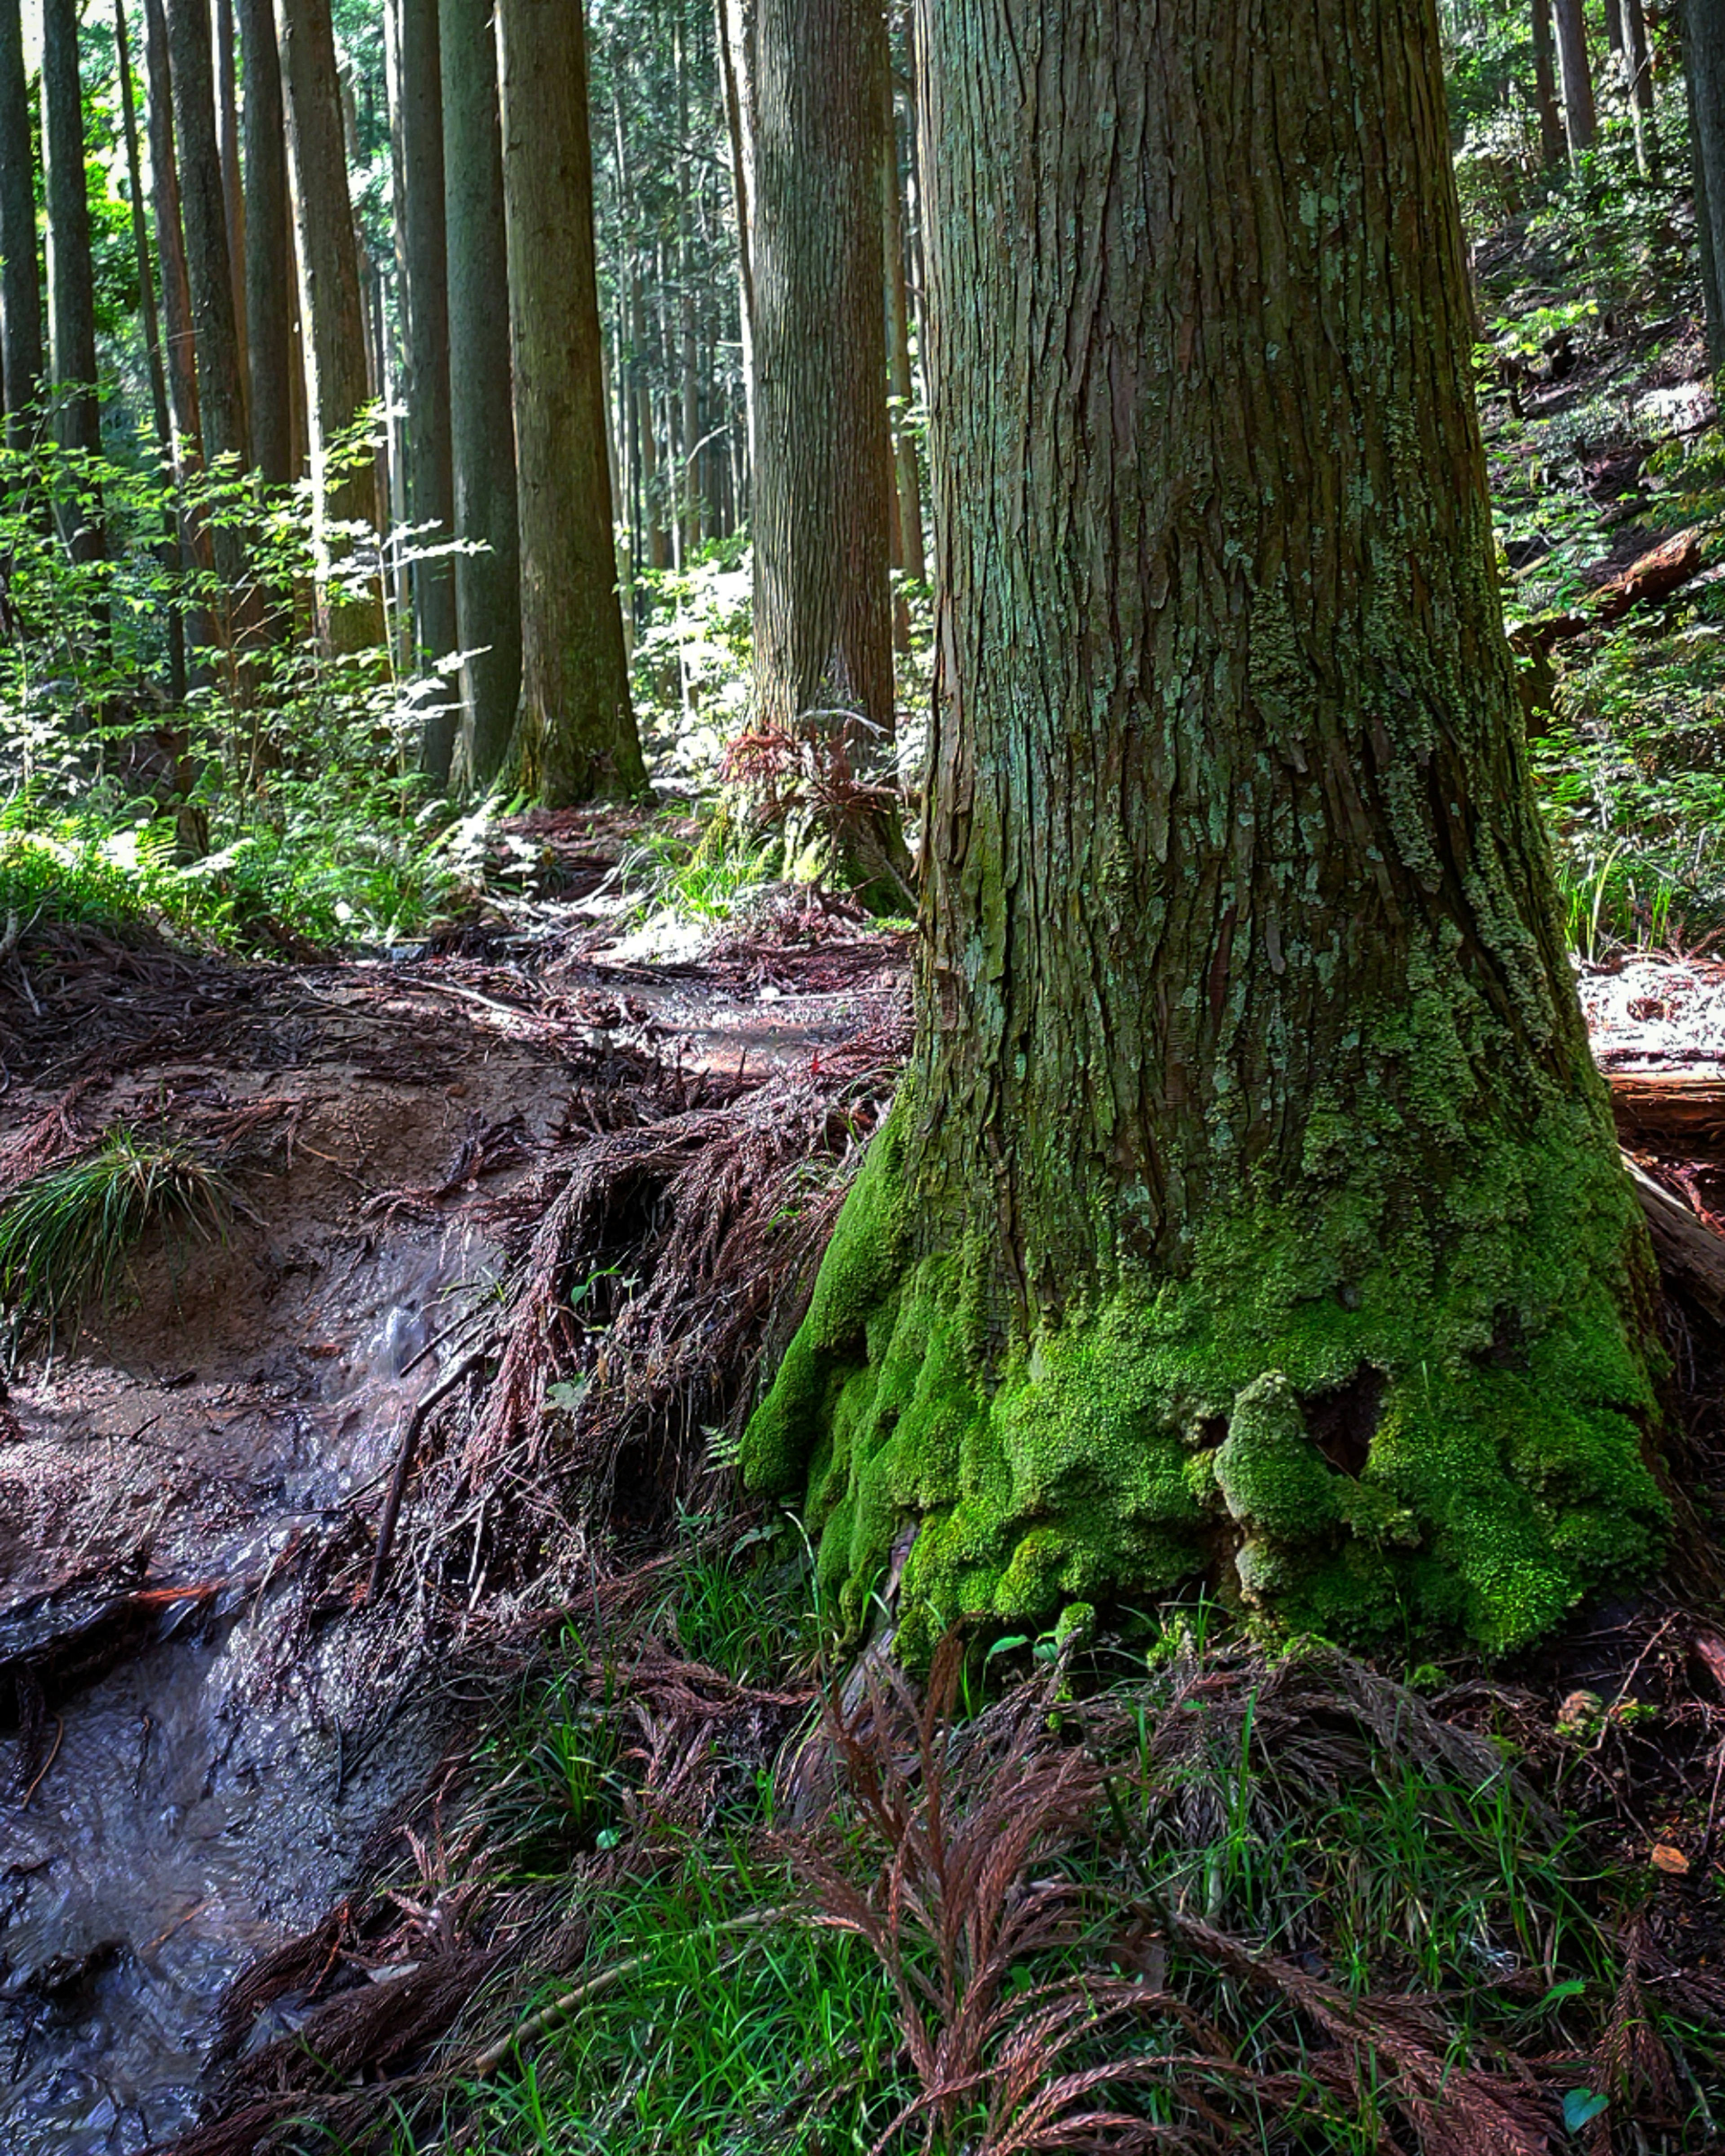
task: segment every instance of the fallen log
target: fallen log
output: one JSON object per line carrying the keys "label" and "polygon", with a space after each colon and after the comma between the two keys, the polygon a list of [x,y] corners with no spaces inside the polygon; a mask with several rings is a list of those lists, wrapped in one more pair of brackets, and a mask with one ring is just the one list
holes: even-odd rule
{"label": "fallen log", "polygon": [[1659,1183],[1626,1154],[1624,1161],[1640,1199],[1661,1272],[1686,1292],[1711,1317],[1725,1326],[1725,1239],[1704,1224],[1682,1201]]}
{"label": "fallen log", "polygon": [[1615,1070],[1606,1073],[1619,1137],[1625,1147],[1671,1153],[1689,1160],[1711,1160],[1725,1156],[1725,1077],[1714,1069],[1692,1070]]}
{"label": "fallen log", "polygon": [[1614,623],[1637,603],[1661,601],[1692,578],[1701,569],[1701,532],[1697,527],[1680,532],[1638,558],[1625,572],[1594,592],[1590,603],[1602,621]]}

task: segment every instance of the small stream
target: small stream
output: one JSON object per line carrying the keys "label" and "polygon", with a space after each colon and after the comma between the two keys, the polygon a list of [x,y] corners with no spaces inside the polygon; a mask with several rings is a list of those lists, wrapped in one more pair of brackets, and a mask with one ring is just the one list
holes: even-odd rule
{"label": "small stream", "polygon": [[[6,2156],[85,2156],[145,2150],[193,2122],[221,1994],[255,1956],[316,1923],[356,1871],[361,1847],[388,1810],[413,1792],[435,1758],[439,1730],[398,1693],[403,1673],[368,1651],[362,1618],[308,1626],[290,1555],[345,1524],[344,1502],[388,1471],[405,1414],[439,1371],[427,1342],[449,1319],[448,1291],[473,1271],[476,1248],[452,1235],[442,1244],[382,1252],[321,1312],[326,1329],[353,1342],[293,1412],[259,1412],[255,1471],[245,1486],[263,1514],[202,1551],[200,1578],[230,1583],[213,1603],[167,1604],[142,1650],[49,1712],[61,1723],[53,1754],[24,1804],[16,1786],[19,1739],[0,1743],[0,1768],[15,1784],[0,1810],[0,2151]],[[20,1605],[1,1625],[53,1625],[51,1605]],[[387,1715],[388,1743],[355,1744]]]}

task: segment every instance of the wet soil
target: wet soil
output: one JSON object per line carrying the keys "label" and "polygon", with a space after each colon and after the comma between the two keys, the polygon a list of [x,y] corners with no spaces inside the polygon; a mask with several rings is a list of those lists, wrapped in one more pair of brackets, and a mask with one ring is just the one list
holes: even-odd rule
{"label": "wet soil", "polygon": [[409,1418],[452,1368],[461,1320],[494,1291],[505,1264],[495,1222],[532,1191],[535,1163],[603,1120],[605,1098],[665,1075],[680,1108],[872,1045],[903,1045],[903,943],[834,923],[803,942],[722,947],[673,966],[608,963],[593,924],[540,922],[528,937],[495,932],[400,963],[237,968],[172,954],[64,943],[37,963],[23,1003],[0,982],[0,1034],[9,1084],[0,1099],[0,1168],[122,1123],[165,1122],[223,1148],[239,1200],[226,1236],[207,1243],[146,1240],[121,1306],[90,1315],[75,1341],[31,1342],[0,1404],[0,2146],[11,2156],[140,2150],[170,2138],[195,2118],[221,1995],[247,1963],[315,1925],[471,1721],[448,1632],[408,1655],[367,1590],[382,1501]]}

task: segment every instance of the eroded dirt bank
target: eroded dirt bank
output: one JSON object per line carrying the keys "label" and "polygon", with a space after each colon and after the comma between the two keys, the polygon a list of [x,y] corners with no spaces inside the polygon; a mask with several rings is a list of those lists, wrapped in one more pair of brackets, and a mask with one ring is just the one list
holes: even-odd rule
{"label": "eroded dirt bank", "polygon": [[[487,1697],[471,1672],[604,1572],[611,1548],[649,1548],[701,1450],[664,1438],[725,1417],[742,1365],[774,1317],[772,1270],[748,1292],[707,1293],[739,1235],[783,1271],[817,1241],[851,1146],[870,1129],[905,1038],[902,947],[816,911],[680,967],[607,963],[578,922],[389,963],[242,968],[59,933],[0,970],[0,1192],[89,1147],[114,1127],[173,1132],[222,1168],[235,1199],[221,1240],[146,1237],[120,1306],[89,1314],[75,1340],[24,1337],[0,1416],[0,2142],[12,2155],[140,2149],[167,2142],[196,2116],[223,1994],[246,1965],[311,1929],[457,1758]],[[318,1995],[309,1981],[233,2034],[254,2052],[294,2030]],[[805,1203],[779,1204],[776,1179],[813,1164]]]}

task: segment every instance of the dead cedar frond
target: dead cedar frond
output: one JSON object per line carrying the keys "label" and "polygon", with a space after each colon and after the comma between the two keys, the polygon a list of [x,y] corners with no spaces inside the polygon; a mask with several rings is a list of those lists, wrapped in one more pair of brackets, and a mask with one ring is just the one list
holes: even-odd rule
{"label": "dead cedar frond", "polygon": [[235,2066],[231,2081],[235,2092],[317,2091],[348,2082],[361,2067],[382,2068],[444,2035],[501,1958],[498,1952],[457,1950],[433,1955],[417,1967],[383,1982],[367,1982],[336,1994],[308,2016],[294,2034],[276,2039]]}
{"label": "dead cedar frond", "polygon": [[1045,1992],[1028,2001],[1006,1991],[1009,1971],[1029,1956],[1071,1943],[1081,1928],[1077,1892],[1065,1877],[1033,1876],[1057,1861],[1093,1818],[1102,1794],[1101,1770],[1084,1750],[1036,1744],[1021,1727],[1017,1745],[1003,1753],[956,1742],[952,1716],[964,1652],[963,1637],[952,1634],[937,1648],[922,1701],[897,1670],[874,1666],[863,1701],[851,1710],[829,1701],[828,1723],[876,1871],[866,1885],[858,1885],[838,1853],[810,1839],[793,1843],[790,1853],[825,1922],[865,1940],[893,1985],[900,2027],[923,2095],[875,2144],[883,2149],[918,2111],[927,2114],[927,2146],[941,2128],[950,2133],[961,2100],[988,2083],[994,2053],[1016,2031],[1014,2087],[1028,2048],[1051,2061],[1071,2038],[1071,2021]]}
{"label": "dead cedar frond", "polygon": [[1424,2002],[1404,1997],[1357,1996],[1170,1907],[1163,1918],[1183,1944],[1217,1969],[1286,2001],[1330,2040],[1329,2046],[1310,2054],[1307,2068],[1338,2097],[1361,2105],[1368,2092],[1400,2112],[1416,2138],[1421,2156],[1548,2156],[1559,2123],[1556,2103],[1519,2061],[1493,2071],[1456,2059],[1450,2034]]}

